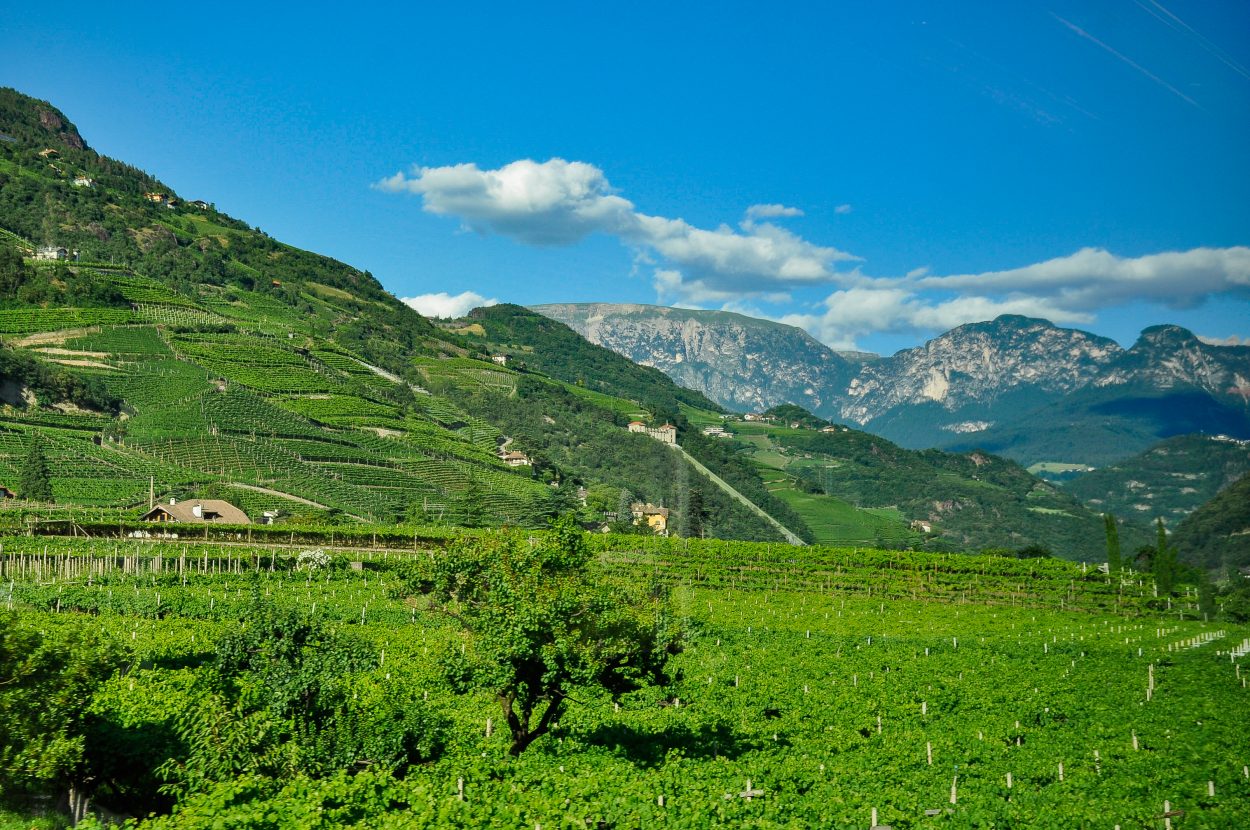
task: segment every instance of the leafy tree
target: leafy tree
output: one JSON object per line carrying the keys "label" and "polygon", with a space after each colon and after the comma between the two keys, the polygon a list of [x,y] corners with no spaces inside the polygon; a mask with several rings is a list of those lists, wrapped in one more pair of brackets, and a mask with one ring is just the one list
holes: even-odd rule
{"label": "leafy tree", "polygon": [[19,473],[18,486],[18,495],[24,500],[43,502],[53,502],[53,498],[47,461],[42,448],[42,436],[36,431],[31,437],[30,445]]}
{"label": "leafy tree", "polygon": [[16,614],[0,612],[0,793],[67,791],[75,820],[85,813],[91,786],[87,754],[88,710],[94,692],[125,661],[121,648],[88,630],[70,626],[57,627],[45,632],[23,623]]}
{"label": "leafy tree", "polygon": [[442,609],[461,623],[467,636],[463,652],[454,648],[446,659],[447,674],[460,684],[485,689],[495,694],[511,734],[510,754],[517,755],[553,728],[577,687],[597,687],[618,695],[649,681],[665,682],[663,671],[669,655],[677,650],[677,635],[670,625],[663,596],[658,590],[642,595],[624,585],[609,585],[595,578],[585,536],[568,514],[554,522],[552,532],[539,539],[503,533],[457,543],[434,563],[433,596]]}
{"label": "leafy tree", "polygon": [[1110,513],[1105,513],[1104,517],[1106,536],[1107,558],[1109,573],[1119,573],[1122,568],[1122,560],[1117,523],[1115,517]]}

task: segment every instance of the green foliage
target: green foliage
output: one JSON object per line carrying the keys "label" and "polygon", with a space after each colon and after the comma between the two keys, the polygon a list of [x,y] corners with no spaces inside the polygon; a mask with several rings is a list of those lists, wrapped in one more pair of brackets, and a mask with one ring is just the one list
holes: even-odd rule
{"label": "green foliage", "polygon": [[473,544],[458,544],[436,560],[433,573],[433,597],[470,635],[464,654],[450,653],[449,672],[495,695],[512,736],[511,753],[517,756],[538,738],[548,733],[577,689],[604,689],[617,697],[647,681],[662,682],[666,659],[677,647],[678,633],[672,628],[660,594],[633,595],[594,581],[589,568],[592,554],[571,515],[556,521],[552,532],[536,542],[514,534],[493,536]]}
{"label": "green foliage", "polygon": [[1117,521],[1114,515],[1107,512],[1104,517],[1106,541],[1107,559],[1109,573],[1118,574],[1122,568],[1122,559]]}
{"label": "green foliage", "polygon": [[1161,516],[1156,521],[1156,531],[1157,539],[1151,562],[1151,569],[1157,588],[1162,595],[1167,596],[1174,592],[1179,572],[1178,552],[1175,546],[1169,544],[1168,535]]}
{"label": "green foliage", "polygon": [[0,793],[11,795],[27,791],[36,792],[82,782],[87,769],[86,737],[89,725],[88,712],[93,694],[110,674],[124,662],[124,652],[114,642],[78,625],[56,626],[48,630],[35,627],[26,619],[0,610]]}
{"label": "green foliage", "polygon": [[53,502],[53,497],[49,469],[43,450],[43,439],[37,431],[31,433],[29,448],[23,461],[18,480],[18,494],[20,498],[30,501],[43,502]]}
{"label": "green foliage", "polygon": [[94,379],[69,372],[62,368],[45,365],[30,355],[0,345],[0,383],[10,383],[31,389],[43,403],[66,402],[87,408],[116,413],[120,405],[120,400],[106,391],[103,384]]}
{"label": "green foliage", "polygon": [[319,776],[366,766],[396,774],[437,755],[443,746],[443,724],[401,684],[372,677],[366,670],[377,664],[377,655],[363,641],[331,632],[298,611],[257,601],[247,613],[244,630],[222,637],[216,648],[215,671],[198,707],[181,714],[178,732],[187,749],[185,757],[171,759],[160,772],[174,783],[168,789],[180,795],[197,792],[247,772],[260,771],[271,778],[282,779],[297,775]]}
{"label": "green foliage", "polygon": [[782,404],[770,408],[762,414],[766,417],[775,419],[779,423],[789,426],[796,423],[803,428],[812,429],[819,429],[830,425],[830,422],[816,416],[804,408],[794,404]]}

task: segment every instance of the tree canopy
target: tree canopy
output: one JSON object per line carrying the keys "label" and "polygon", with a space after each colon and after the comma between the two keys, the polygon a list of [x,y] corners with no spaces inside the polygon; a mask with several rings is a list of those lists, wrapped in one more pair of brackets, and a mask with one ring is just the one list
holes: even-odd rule
{"label": "tree canopy", "polygon": [[666,683],[664,669],[668,656],[679,649],[679,636],[667,611],[666,596],[657,588],[645,591],[605,582],[595,575],[584,535],[569,515],[556,521],[552,532],[537,540],[521,534],[499,534],[455,545],[435,562],[432,586],[435,602],[462,625],[465,636],[463,651],[448,654],[447,669],[463,686],[483,689],[495,694],[512,737],[511,754],[519,754],[554,726],[577,689],[598,690],[617,695],[649,682]]}

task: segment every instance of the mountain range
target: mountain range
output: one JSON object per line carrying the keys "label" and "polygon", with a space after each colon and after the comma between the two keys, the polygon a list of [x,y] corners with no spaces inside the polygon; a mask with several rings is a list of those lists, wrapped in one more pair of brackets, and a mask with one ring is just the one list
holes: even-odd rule
{"label": "mountain range", "polygon": [[1058,327],[1044,320],[1012,315],[957,327],[919,346],[883,358],[834,352],[797,328],[727,313],[599,303],[538,306],[536,310],[565,322],[588,339],[663,371],[728,407],[741,410],[794,402],[823,417],[857,426],[912,448],[983,449],[1026,463],[1067,462],[1101,466],[1141,451],[1164,437],[1199,432],[1250,438],[1250,347],[1206,344],[1184,328],[1164,324],[1146,329],[1131,349],[1085,331]]}

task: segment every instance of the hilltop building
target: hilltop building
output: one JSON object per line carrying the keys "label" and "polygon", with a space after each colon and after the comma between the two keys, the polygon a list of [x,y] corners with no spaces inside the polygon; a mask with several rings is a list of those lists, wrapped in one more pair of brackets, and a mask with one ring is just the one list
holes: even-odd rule
{"label": "hilltop building", "polygon": [[233,524],[250,524],[250,520],[242,510],[226,501],[214,499],[190,500],[180,503],[171,497],[169,503],[155,506],[141,517],[142,521],[161,523],[210,523]]}
{"label": "hilltop building", "polygon": [[634,525],[645,525],[658,535],[668,536],[668,523],[670,512],[668,508],[660,507],[647,503],[636,502],[631,505],[631,510]]}
{"label": "hilltop building", "polygon": [[525,453],[517,451],[512,451],[503,453],[499,456],[502,461],[510,467],[532,466],[532,462]]}
{"label": "hilltop building", "polygon": [[205,211],[210,209],[211,205],[205,201],[201,200],[193,200],[186,203],[190,206]]}
{"label": "hilltop building", "polygon": [[672,425],[667,423],[657,428],[648,427],[644,422],[638,421],[631,421],[628,426],[628,432],[644,434],[662,443],[673,445],[677,444],[677,433],[676,428]]}

